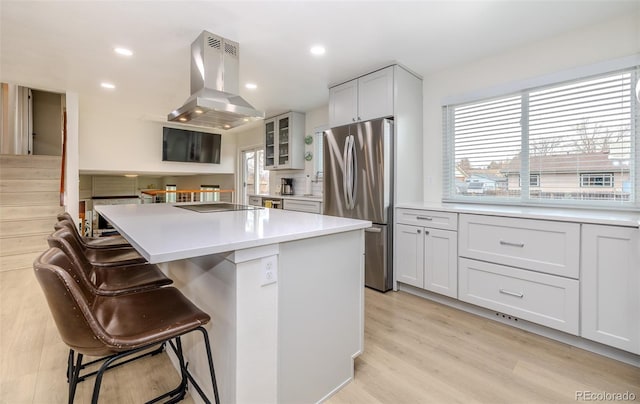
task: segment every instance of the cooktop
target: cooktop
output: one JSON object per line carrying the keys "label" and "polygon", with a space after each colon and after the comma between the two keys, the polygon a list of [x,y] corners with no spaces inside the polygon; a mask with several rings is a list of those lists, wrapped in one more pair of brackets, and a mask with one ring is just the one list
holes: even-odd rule
{"label": "cooktop", "polygon": [[184,205],[174,205],[176,207],[193,211],[201,213],[220,212],[227,211],[233,211],[248,210],[263,209],[257,206],[234,204],[221,202],[219,203],[202,204]]}

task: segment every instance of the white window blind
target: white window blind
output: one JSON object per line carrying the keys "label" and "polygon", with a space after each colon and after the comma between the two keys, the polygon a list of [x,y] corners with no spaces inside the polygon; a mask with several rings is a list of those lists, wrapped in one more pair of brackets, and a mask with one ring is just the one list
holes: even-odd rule
{"label": "white window blind", "polygon": [[[445,145],[444,200],[490,201],[489,200],[519,203],[555,203],[638,206],[638,133],[639,111],[635,90],[638,77],[638,67],[539,88],[524,90],[518,94],[465,104],[449,105],[443,108]],[[536,178],[527,182],[519,178]]]}

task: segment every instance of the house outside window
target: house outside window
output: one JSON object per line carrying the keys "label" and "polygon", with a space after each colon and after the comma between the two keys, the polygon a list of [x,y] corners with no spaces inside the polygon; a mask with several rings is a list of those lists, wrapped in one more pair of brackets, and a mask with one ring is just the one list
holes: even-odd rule
{"label": "house outside window", "polygon": [[[444,163],[443,178],[443,202],[474,202],[542,205],[547,204],[608,206],[634,209],[640,206],[640,104],[635,91],[640,75],[640,65],[569,81],[524,89],[507,95],[450,104],[443,106]],[[530,181],[522,183],[520,179],[528,177]]]}
{"label": "house outside window", "polygon": [[584,173],[580,175],[580,187],[614,187],[614,173]]}

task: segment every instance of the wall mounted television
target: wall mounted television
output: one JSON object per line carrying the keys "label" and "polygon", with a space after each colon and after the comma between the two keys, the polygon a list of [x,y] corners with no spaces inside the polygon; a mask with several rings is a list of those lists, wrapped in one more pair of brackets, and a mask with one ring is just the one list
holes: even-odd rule
{"label": "wall mounted television", "polygon": [[221,148],[221,134],[216,134],[163,127],[163,136],[162,159],[164,161],[205,163],[216,164],[220,164]]}

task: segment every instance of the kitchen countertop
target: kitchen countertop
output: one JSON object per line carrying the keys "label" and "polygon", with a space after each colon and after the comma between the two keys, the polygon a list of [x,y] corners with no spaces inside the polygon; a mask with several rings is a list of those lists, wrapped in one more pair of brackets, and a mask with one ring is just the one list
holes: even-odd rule
{"label": "kitchen countertop", "polygon": [[535,219],[598,224],[632,227],[640,227],[640,213],[631,211],[625,211],[572,208],[547,207],[473,204],[451,203],[421,203],[402,203],[395,206],[397,208],[422,209],[444,211],[458,213],[464,213],[511,217],[517,217]]}
{"label": "kitchen countertop", "polygon": [[258,197],[278,199],[283,199],[302,200],[322,202],[324,197],[315,195],[310,196],[300,195],[285,195],[263,194],[249,194],[250,198],[252,196]]}
{"label": "kitchen countertop", "polygon": [[249,210],[201,213],[179,208],[171,204],[131,204],[127,205],[106,205],[96,206],[96,210],[110,221],[115,228],[151,263],[157,263],[249,248],[366,228],[371,226],[371,222],[330,216],[314,215],[300,212],[261,208]]}

